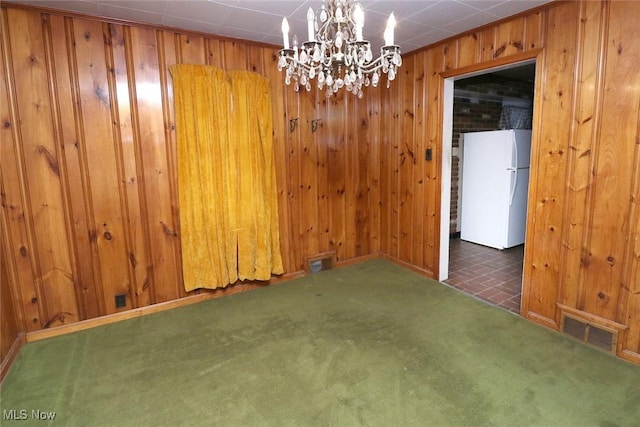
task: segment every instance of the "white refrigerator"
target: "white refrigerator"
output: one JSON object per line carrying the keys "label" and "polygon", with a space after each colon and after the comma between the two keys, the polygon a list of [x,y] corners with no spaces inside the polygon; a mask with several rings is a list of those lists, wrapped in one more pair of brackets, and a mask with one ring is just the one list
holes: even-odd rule
{"label": "white refrigerator", "polygon": [[531,130],[518,130],[491,131],[464,133],[463,138],[461,216],[460,239],[498,249],[504,249],[523,244],[525,240],[525,236],[531,141]]}

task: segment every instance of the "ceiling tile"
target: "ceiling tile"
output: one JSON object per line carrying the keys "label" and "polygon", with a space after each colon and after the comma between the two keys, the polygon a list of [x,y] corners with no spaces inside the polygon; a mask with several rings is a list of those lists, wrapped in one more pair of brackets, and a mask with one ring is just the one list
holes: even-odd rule
{"label": "ceiling tile", "polygon": [[492,8],[486,9],[486,11],[500,17],[507,17],[521,12],[541,5],[550,1],[548,0],[520,0],[516,1],[509,1],[498,5]]}
{"label": "ceiling tile", "polygon": [[163,15],[159,13],[155,13],[143,10],[130,9],[123,7],[119,7],[103,3],[99,5],[101,15],[106,15],[115,18],[130,21],[147,23],[152,24],[163,24]]}
{"label": "ceiling tile", "polygon": [[441,27],[444,29],[451,31],[455,34],[461,33],[466,31],[486,24],[496,20],[496,16],[485,12],[478,12],[478,13],[468,16],[460,20],[452,22]]}
{"label": "ceiling tile", "polygon": [[101,10],[103,10],[103,6],[114,6],[118,7],[157,13],[162,14],[164,13],[168,2],[168,0],[146,0],[142,1],[130,0],[101,0],[97,2],[101,6]]}
{"label": "ceiling tile", "polygon": [[478,11],[470,6],[452,1],[442,1],[426,9],[424,9],[414,14],[407,18],[408,20],[430,26],[442,28],[451,22],[456,21],[464,17],[477,13]]}
{"label": "ceiling tile", "polygon": [[440,0],[410,1],[379,0],[368,4],[368,2],[362,2],[365,12],[369,10],[389,16],[392,11],[396,19],[397,20],[403,20],[416,13],[416,12],[432,6],[440,2]]}
{"label": "ceiling tile", "polygon": [[96,2],[88,1],[79,1],[67,0],[55,1],[35,0],[31,2],[23,2],[25,3],[51,8],[75,11],[75,12],[95,15],[99,15],[99,7]]}
{"label": "ceiling tile", "polygon": [[214,25],[219,25],[223,23],[235,8],[231,5],[206,1],[184,0],[186,1],[168,1],[165,12],[165,19],[178,18],[210,23]]}

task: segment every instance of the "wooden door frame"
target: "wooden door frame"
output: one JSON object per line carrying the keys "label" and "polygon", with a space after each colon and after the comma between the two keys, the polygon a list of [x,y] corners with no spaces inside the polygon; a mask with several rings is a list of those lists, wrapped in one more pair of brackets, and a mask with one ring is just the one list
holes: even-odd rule
{"label": "wooden door frame", "polygon": [[[533,102],[533,116],[530,176],[530,182],[536,182],[538,175],[537,160],[538,156],[537,129],[540,124],[538,120],[543,66],[543,49],[538,49],[528,52],[440,73],[441,81],[440,87],[442,91],[442,115],[441,140],[442,144],[440,200],[440,234],[438,266],[438,281],[445,281],[449,275],[449,244],[450,232],[449,228],[452,161],[453,98],[454,82],[460,79],[485,74],[503,69],[532,63],[536,64],[535,71],[535,86]],[[521,309],[521,314],[526,306],[528,284],[526,267],[523,271],[523,283]],[[530,233],[533,227],[534,220],[531,209],[527,209],[526,230],[525,242],[530,240]],[[528,207],[532,206],[535,199],[535,188],[529,187],[528,196]],[[525,261],[530,258],[532,251],[531,245],[525,245]]]}

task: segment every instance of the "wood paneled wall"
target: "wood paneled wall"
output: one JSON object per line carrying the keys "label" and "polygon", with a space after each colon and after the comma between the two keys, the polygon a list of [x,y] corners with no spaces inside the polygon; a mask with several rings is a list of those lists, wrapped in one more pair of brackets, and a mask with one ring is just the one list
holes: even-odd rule
{"label": "wood paneled wall", "polygon": [[[11,291],[6,252],[0,243],[0,326],[0,382],[4,377],[21,344],[22,336],[24,331],[16,318],[16,313],[14,301]],[[4,234],[5,230],[3,224],[0,222],[0,229]]]}
{"label": "wood paneled wall", "polygon": [[[16,278],[15,288],[21,320],[29,332],[186,297],[182,284],[172,84],[168,66],[177,63],[211,64],[227,70],[251,70],[271,78],[282,250],[286,274],[302,270],[306,257],[335,249],[339,261],[377,252],[377,197],[370,197],[370,182],[377,169],[376,158],[369,155],[369,126],[378,133],[377,110],[371,112],[366,101],[357,102],[355,97],[326,98],[323,93],[298,94],[285,85],[276,65],[277,48],[143,26],[132,26],[14,6],[2,6],[2,87],[0,103],[2,122],[2,211],[9,230],[4,237]],[[116,310],[114,295],[126,294],[127,307]],[[297,126],[290,130],[289,119],[296,119]],[[310,129],[312,120],[318,125],[315,133]]]}
{"label": "wood paneled wall", "polygon": [[[522,314],[553,329],[558,327],[561,310],[573,310],[591,320],[619,328],[618,354],[640,363],[640,136],[639,33],[632,18],[640,14],[640,3],[623,1],[559,2],[406,55],[398,77],[389,88],[368,88],[362,101],[348,93],[326,98],[322,92],[296,93],[284,84],[276,66],[277,48],[139,25],[124,25],[6,5],[2,8],[2,91],[0,95],[3,214],[9,230],[5,238],[15,282],[17,316],[29,331],[114,313],[114,294],[127,293],[127,309],[185,297],[181,282],[172,86],[167,67],[175,63],[211,64],[227,69],[253,70],[271,78],[283,260],[287,274],[303,269],[305,257],[335,249],[339,260],[381,253],[438,276],[440,226],[448,223],[440,219],[443,78],[530,58],[537,58],[535,121]],[[425,161],[425,149],[433,150],[433,160]]]}
{"label": "wood paneled wall", "polygon": [[[619,355],[640,363],[640,144],[640,31],[634,19],[640,15],[640,3],[631,1],[557,2],[546,8],[454,38],[406,57],[399,78],[383,103],[388,125],[383,128],[382,141],[397,141],[380,147],[383,157],[391,164],[382,163],[381,251],[437,275],[439,253],[437,232],[439,228],[442,140],[442,79],[529,58],[537,58],[536,95],[522,311],[524,316],[552,328],[559,328],[562,311],[620,333],[617,348]],[[424,162],[425,148],[432,148],[436,153],[432,162]]]}

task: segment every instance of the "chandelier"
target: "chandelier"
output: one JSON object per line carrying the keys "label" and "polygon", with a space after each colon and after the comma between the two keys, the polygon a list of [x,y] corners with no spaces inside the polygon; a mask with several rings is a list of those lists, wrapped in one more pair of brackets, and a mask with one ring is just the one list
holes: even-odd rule
{"label": "chandelier", "polygon": [[326,88],[327,97],[344,88],[360,98],[363,96],[362,86],[378,86],[382,74],[387,74],[387,87],[395,78],[398,68],[402,63],[399,46],[394,44],[394,34],[395,20],[392,12],[389,18],[384,34],[384,46],[381,47],[380,56],[374,59],[370,42],[363,39],[364,11],[359,3],[354,3],[350,0],[324,0],[317,14],[310,7],[307,13],[308,39],[299,46],[296,36],[293,40],[293,47],[289,43],[289,26],[286,17],[282,20],[282,28],[284,45],[280,52],[278,67],[279,71],[285,70],[285,81],[288,86],[293,80],[295,89],[299,91],[301,86],[310,92],[311,88],[311,80],[315,78],[319,89]]}

